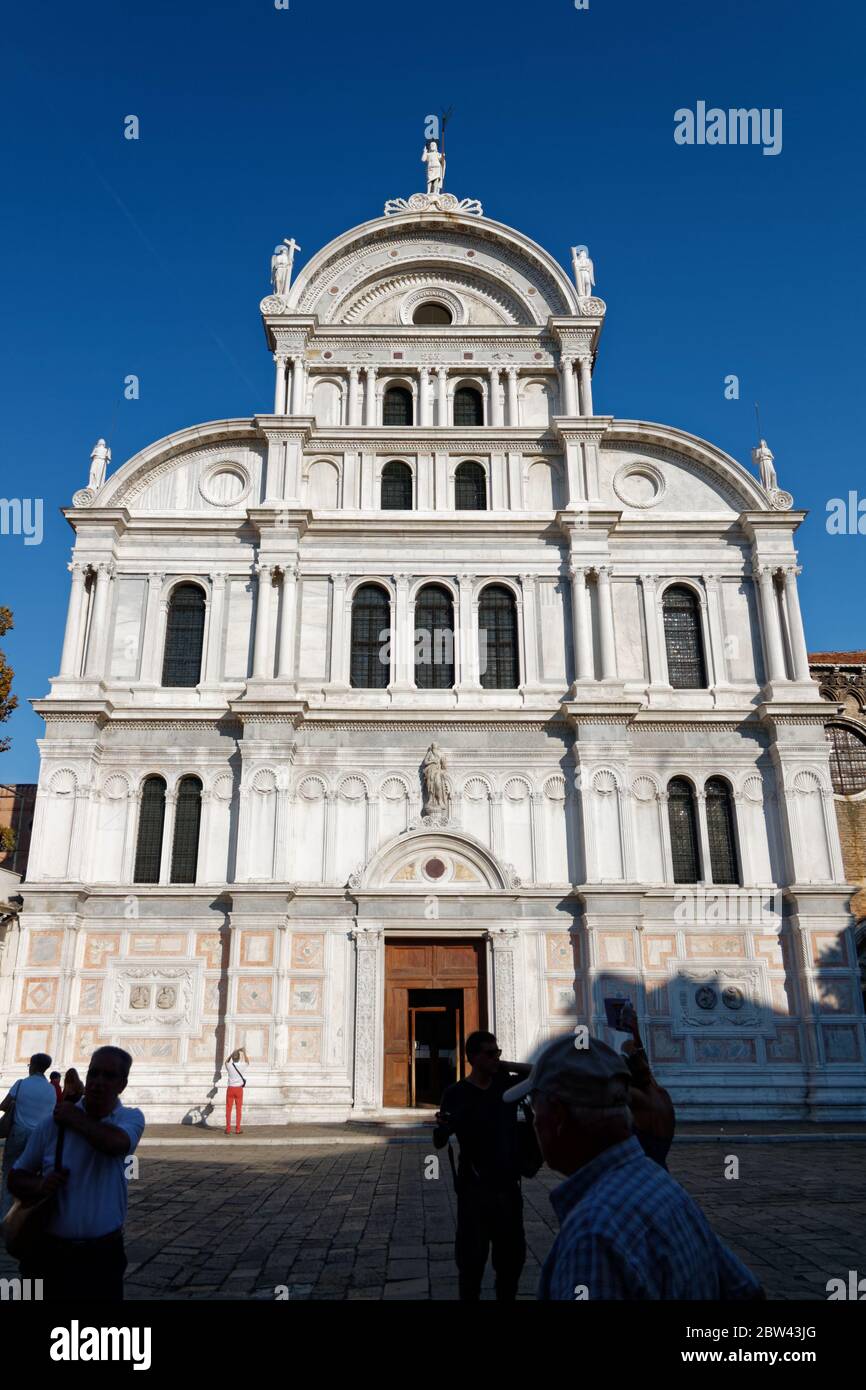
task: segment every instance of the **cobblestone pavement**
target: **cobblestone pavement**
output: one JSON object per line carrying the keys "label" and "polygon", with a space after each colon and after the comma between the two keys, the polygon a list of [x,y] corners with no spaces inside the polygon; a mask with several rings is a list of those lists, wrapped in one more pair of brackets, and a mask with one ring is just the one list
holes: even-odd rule
{"label": "cobblestone pavement", "polygon": [[[273,1299],[278,1286],[286,1287],[290,1299],[455,1299],[457,1291],[452,1252],[455,1206],[450,1170],[443,1155],[438,1179],[424,1177],[425,1161],[433,1151],[428,1140],[401,1140],[362,1147],[255,1148],[250,1145],[140,1149],[139,1175],[130,1186],[127,1295],[131,1299]],[[866,1150],[862,1144],[831,1143],[742,1145],[738,1180],[724,1179],[725,1158],[738,1151],[735,1136],[729,1144],[708,1143],[674,1148],[670,1168],[698,1200],[718,1233],[761,1278],[771,1299],[824,1298],[826,1281],[855,1269],[866,1275]],[[555,1227],[547,1193],[558,1179],[546,1172],[525,1185],[528,1258],[521,1285],[521,1296],[533,1297],[540,1265],[552,1243]],[[0,1276],[16,1272],[5,1256],[0,1261]],[[492,1280],[488,1271],[484,1297],[492,1297]]]}

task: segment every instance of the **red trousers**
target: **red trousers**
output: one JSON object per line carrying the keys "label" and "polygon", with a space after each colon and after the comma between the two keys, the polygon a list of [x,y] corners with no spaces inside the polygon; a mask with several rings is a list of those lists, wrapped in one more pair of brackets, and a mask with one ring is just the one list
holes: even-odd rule
{"label": "red trousers", "polygon": [[226,1096],[226,1131],[230,1130],[231,1126],[231,1116],[232,1106],[236,1107],[236,1131],[240,1131],[241,1125],[242,1104],[243,1098],[243,1086],[228,1086]]}

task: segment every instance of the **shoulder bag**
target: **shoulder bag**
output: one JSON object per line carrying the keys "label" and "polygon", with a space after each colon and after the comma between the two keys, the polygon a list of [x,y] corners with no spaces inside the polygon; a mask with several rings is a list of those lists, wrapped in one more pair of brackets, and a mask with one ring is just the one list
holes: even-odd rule
{"label": "shoulder bag", "polygon": [[[19,1261],[25,1261],[34,1256],[46,1227],[56,1201],[56,1193],[26,1201],[16,1197],[3,1222],[3,1235],[7,1252],[13,1258]],[[57,1171],[61,1166],[65,1127],[60,1126],[56,1143],[53,1171]]]}

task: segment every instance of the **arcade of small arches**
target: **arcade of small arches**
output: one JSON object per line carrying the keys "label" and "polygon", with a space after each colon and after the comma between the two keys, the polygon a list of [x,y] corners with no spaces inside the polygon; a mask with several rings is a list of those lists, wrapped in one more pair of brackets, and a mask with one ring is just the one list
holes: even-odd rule
{"label": "arcade of small arches", "polygon": [[374,364],[338,366],[326,363],[312,371],[302,355],[274,354],[277,370],[274,415],[312,416],[319,427],[460,428],[547,426],[556,415],[592,417],[591,357],[564,357],[559,372],[522,374],[517,367],[494,365],[470,375],[464,369],[441,366],[401,367],[398,373]]}

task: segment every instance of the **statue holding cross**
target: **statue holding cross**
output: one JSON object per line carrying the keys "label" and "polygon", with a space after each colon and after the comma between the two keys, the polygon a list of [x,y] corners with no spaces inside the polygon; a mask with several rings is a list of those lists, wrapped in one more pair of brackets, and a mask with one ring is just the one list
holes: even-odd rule
{"label": "statue holding cross", "polygon": [[271,261],[271,278],[274,294],[281,298],[286,296],[290,286],[295,251],[303,249],[293,239],[285,239],[280,245],[276,247]]}

